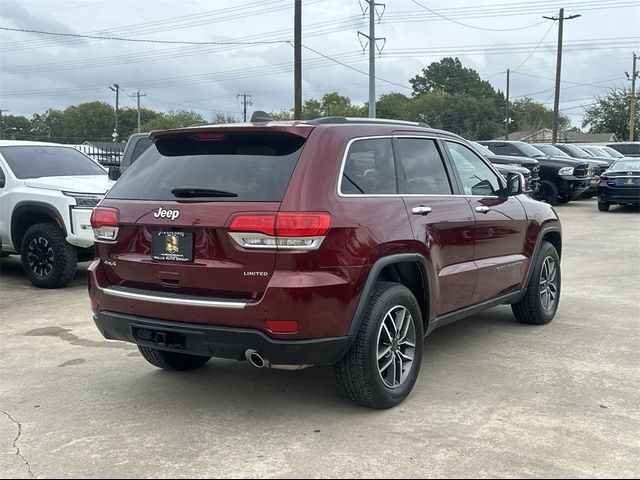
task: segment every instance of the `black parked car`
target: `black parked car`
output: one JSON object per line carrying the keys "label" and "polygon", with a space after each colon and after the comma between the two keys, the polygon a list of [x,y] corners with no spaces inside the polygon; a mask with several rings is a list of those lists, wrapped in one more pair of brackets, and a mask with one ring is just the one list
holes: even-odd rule
{"label": "black parked car", "polygon": [[618,142],[614,143],[609,143],[607,146],[611,147],[621,153],[627,157],[640,157],[640,142]]}
{"label": "black parked car", "polygon": [[[547,144],[535,143],[534,146],[549,155],[556,157],[563,157],[576,159],[585,161],[590,165],[592,172],[590,183],[588,190],[583,193],[582,198],[591,198],[597,195],[597,191],[600,175],[602,173],[608,169],[610,165],[614,160],[603,153],[600,154],[609,161],[603,159],[597,158],[584,148],[573,145],[561,144]],[[575,156],[568,152],[573,151]],[[567,148],[565,149],[559,148],[562,146]],[[580,155],[578,158],[576,155]]]}
{"label": "black parked car", "polygon": [[600,178],[598,189],[598,210],[607,212],[612,204],[619,204],[640,205],[640,158],[629,160],[625,159],[615,162]]}
{"label": "black parked car", "polygon": [[522,173],[525,178],[526,184],[525,190],[532,192],[537,192],[540,180],[539,173],[540,168],[538,161],[531,158],[499,155],[495,154],[485,146],[477,142],[469,142],[484,156],[506,177],[506,173],[513,172]]}
{"label": "black parked car", "polygon": [[540,187],[534,198],[553,205],[559,202],[563,203],[580,198],[589,187],[592,172],[588,163],[582,160],[576,160],[565,157],[555,157],[549,156],[540,150],[527,143],[519,141],[500,141],[495,140],[478,142],[488,148],[495,154],[499,155],[527,157],[537,160],[540,166]]}
{"label": "black parked car", "polygon": [[124,150],[119,168],[116,172],[110,172],[110,178],[116,180],[123,174],[125,170],[133,164],[141,154],[145,152],[152,144],[151,140],[149,138],[149,132],[145,133],[136,133],[131,135],[128,140]]}

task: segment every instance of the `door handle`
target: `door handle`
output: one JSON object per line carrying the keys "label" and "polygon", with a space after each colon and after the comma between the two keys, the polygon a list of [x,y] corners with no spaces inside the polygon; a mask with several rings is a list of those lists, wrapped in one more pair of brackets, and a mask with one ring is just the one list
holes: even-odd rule
{"label": "door handle", "polygon": [[412,213],[416,215],[425,215],[431,212],[433,208],[425,206],[421,205],[422,206],[413,207],[412,209]]}
{"label": "door handle", "polygon": [[485,214],[491,210],[491,208],[487,206],[477,206],[476,208],[475,206],[475,211],[479,213],[485,213]]}

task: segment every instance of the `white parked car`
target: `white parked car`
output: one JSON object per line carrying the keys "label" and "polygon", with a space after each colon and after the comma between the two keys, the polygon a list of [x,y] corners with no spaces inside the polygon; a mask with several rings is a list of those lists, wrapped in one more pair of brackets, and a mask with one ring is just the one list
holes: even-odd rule
{"label": "white parked car", "polygon": [[78,261],[92,260],[94,239],[90,218],[93,207],[97,205],[114,182],[110,180],[104,169],[90,158],[72,147],[53,143],[18,141],[0,141],[0,232],[2,256],[20,254],[26,275],[36,287],[57,288],[66,285],[74,276]]}

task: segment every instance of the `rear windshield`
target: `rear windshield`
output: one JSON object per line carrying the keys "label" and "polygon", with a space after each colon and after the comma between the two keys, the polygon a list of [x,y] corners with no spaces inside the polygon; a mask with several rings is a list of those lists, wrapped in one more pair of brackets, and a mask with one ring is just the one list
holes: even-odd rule
{"label": "rear windshield", "polygon": [[529,157],[546,157],[545,153],[531,145],[523,142],[521,142],[518,144],[523,153]]}
{"label": "rear windshield", "polygon": [[16,177],[20,179],[59,176],[104,175],[108,173],[92,160],[74,148],[68,147],[44,146],[6,146],[0,148],[0,152]]}
{"label": "rear windshield", "polygon": [[[191,137],[161,138],[138,158],[109,192],[108,197],[115,199],[200,201],[262,201],[266,202],[281,201],[301,152],[305,139],[297,136],[284,134],[251,134],[226,133],[222,134],[202,134],[201,141]],[[193,198],[177,197],[171,190],[183,188],[228,192],[234,195],[222,196],[213,196],[200,195]]]}
{"label": "rear windshield", "polygon": [[640,160],[619,160],[610,167],[610,171],[640,171]]}

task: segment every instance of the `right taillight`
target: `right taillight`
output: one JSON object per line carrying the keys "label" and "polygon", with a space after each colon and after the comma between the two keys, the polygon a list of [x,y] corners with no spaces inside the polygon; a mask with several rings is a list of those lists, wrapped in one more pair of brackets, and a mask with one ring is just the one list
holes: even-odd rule
{"label": "right taillight", "polygon": [[296,249],[310,250],[319,248],[329,229],[331,221],[331,214],[324,212],[288,212],[273,214],[242,214],[234,217],[230,224],[229,231],[231,237],[241,246],[247,248]]}
{"label": "right taillight", "polygon": [[119,229],[119,213],[117,209],[104,207],[97,207],[93,209],[90,222],[93,229],[94,235],[96,241],[114,241],[117,237]]}

